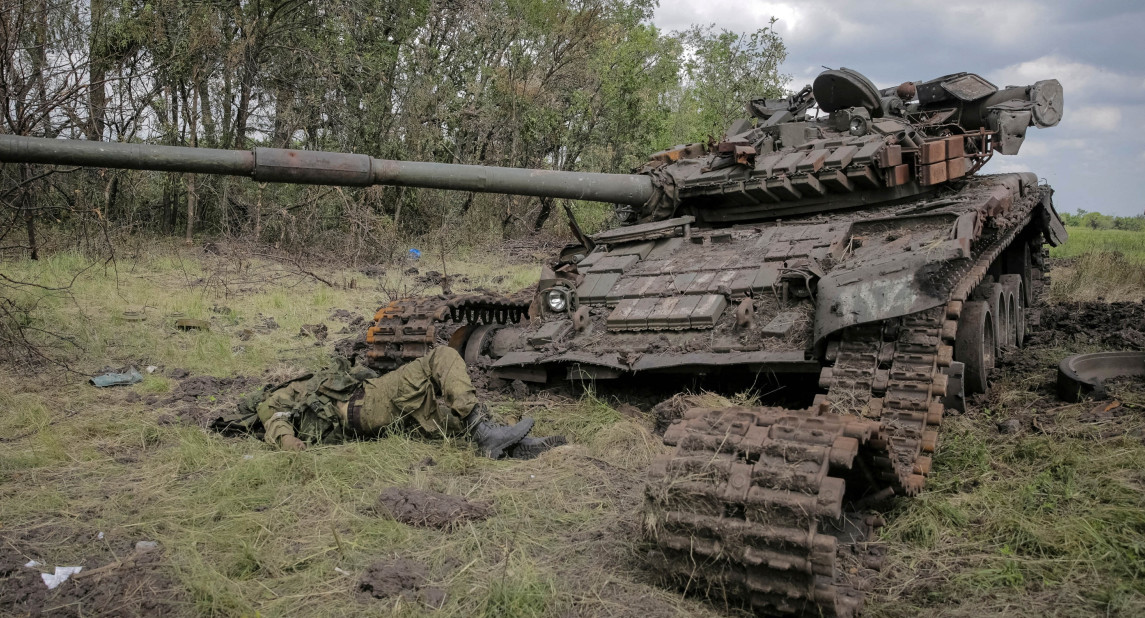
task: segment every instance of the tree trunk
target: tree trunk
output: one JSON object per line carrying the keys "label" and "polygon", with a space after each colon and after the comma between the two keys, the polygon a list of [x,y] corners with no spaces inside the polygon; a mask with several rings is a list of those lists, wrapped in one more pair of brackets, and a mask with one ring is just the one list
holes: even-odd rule
{"label": "tree trunk", "polygon": [[193,245],[193,237],[195,217],[198,199],[196,189],[196,174],[191,173],[187,175],[187,219],[185,233],[185,244],[189,245]]}
{"label": "tree trunk", "polygon": [[[31,259],[38,260],[38,250],[36,238],[34,218],[34,212],[30,206],[29,192],[26,187],[22,187],[20,199],[24,216]],[[25,164],[20,164],[19,169],[20,181],[22,186],[27,181],[30,175],[29,165]]]}
{"label": "tree trunk", "polygon": [[[47,49],[48,13],[47,0],[42,0],[36,4],[33,25],[33,45],[28,51],[30,57],[38,94],[38,103],[40,107],[40,120],[43,124],[45,137],[55,137],[55,133],[51,123],[51,116],[48,112],[50,105],[48,98],[45,72],[47,65]],[[22,127],[26,131],[32,129],[32,126]]]}
{"label": "tree trunk", "polygon": [[552,212],[554,200],[554,198],[548,197],[540,198],[540,210],[534,221],[532,228],[533,233],[539,233]]}
{"label": "tree trunk", "polygon": [[118,173],[111,171],[109,181],[105,187],[104,196],[104,206],[103,211],[104,215],[108,220],[112,220],[118,189]]}
{"label": "tree trunk", "polygon": [[88,101],[89,105],[89,117],[85,130],[88,140],[101,141],[104,129],[107,99],[105,85],[108,60],[104,43],[104,0],[90,0],[89,69]]}

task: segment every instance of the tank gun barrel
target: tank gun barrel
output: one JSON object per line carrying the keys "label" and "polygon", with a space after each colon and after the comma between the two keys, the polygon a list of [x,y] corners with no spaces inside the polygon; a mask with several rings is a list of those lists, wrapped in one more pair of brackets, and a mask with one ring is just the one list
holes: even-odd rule
{"label": "tank gun barrel", "polygon": [[0,134],[0,162],[16,162],[245,176],[257,181],[346,186],[389,185],[586,200],[642,206],[654,196],[653,180],[647,175],[576,172],[376,159],[367,155],[271,148],[256,148],[252,150],[231,150],[54,139]]}

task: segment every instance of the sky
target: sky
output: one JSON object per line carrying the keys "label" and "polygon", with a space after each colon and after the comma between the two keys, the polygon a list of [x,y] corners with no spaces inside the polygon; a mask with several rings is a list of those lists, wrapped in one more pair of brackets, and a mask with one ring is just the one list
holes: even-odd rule
{"label": "sky", "polygon": [[1054,77],[1063,84],[1065,107],[1062,121],[1055,127],[1029,130],[1018,156],[995,155],[983,172],[1033,171],[1055,188],[1054,203],[1060,212],[1093,211],[1124,216],[1145,213],[1145,1],[1139,0],[801,0],[792,3],[749,0],[661,0],[653,21],[663,30],[680,30],[698,23],[748,33],[766,26],[773,15],[789,54],[781,70],[792,78],[789,88],[799,89],[825,68],[847,67],[865,74],[880,88],[964,71],[978,73],[999,87],[1029,84]]}

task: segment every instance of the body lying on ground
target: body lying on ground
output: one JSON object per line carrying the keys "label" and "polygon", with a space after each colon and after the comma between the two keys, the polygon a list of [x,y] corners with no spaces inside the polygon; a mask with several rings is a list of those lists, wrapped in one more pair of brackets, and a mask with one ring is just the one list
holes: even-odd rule
{"label": "body lying on ground", "polygon": [[[469,438],[485,456],[496,459],[504,457],[527,459],[566,441],[562,436],[528,437],[534,419],[526,418],[511,426],[500,425],[491,420],[486,406],[480,402],[460,355],[450,347],[437,347],[427,355],[380,376],[366,367],[352,367],[346,359],[338,357],[332,366],[316,373],[304,375],[244,399],[235,415],[217,419],[211,426],[225,433],[262,431],[265,441],[275,447],[287,450],[304,450],[308,444],[334,443],[346,440],[375,438],[394,430],[412,431],[431,437],[462,436]],[[438,405],[439,396],[445,400],[445,406]]]}

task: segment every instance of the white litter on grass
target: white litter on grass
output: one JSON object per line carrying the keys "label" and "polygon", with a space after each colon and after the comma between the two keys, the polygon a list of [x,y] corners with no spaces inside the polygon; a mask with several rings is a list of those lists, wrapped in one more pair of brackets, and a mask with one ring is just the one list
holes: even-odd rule
{"label": "white litter on grass", "polygon": [[147,366],[146,369],[147,373],[154,373],[158,368],[157,366],[151,365],[152,366]]}
{"label": "white litter on grass", "polygon": [[142,552],[150,551],[156,549],[158,545],[156,541],[138,541],[135,545],[135,550]]}
{"label": "white litter on grass", "polygon": [[352,575],[348,572],[344,570],[339,567],[335,567],[334,570],[338,573],[345,576],[349,576]]}
{"label": "white litter on grass", "polygon": [[247,454],[245,455],[243,455],[242,459],[245,460],[251,460],[254,458],[253,455]]}
{"label": "white litter on grass", "polygon": [[56,566],[53,574],[42,573],[41,576],[45,584],[49,590],[54,589],[67,580],[73,575],[80,572],[83,568],[82,566],[57,567]]}
{"label": "white litter on grass", "polygon": [[31,568],[36,568],[43,564],[35,560],[32,560],[30,561],[24,565],[24,567]]}
{"label": "white litter on grass", "polygon": [[97,540],[103,540],[105,536],[104,533],[105,532],[100,531],[97,535]]}

